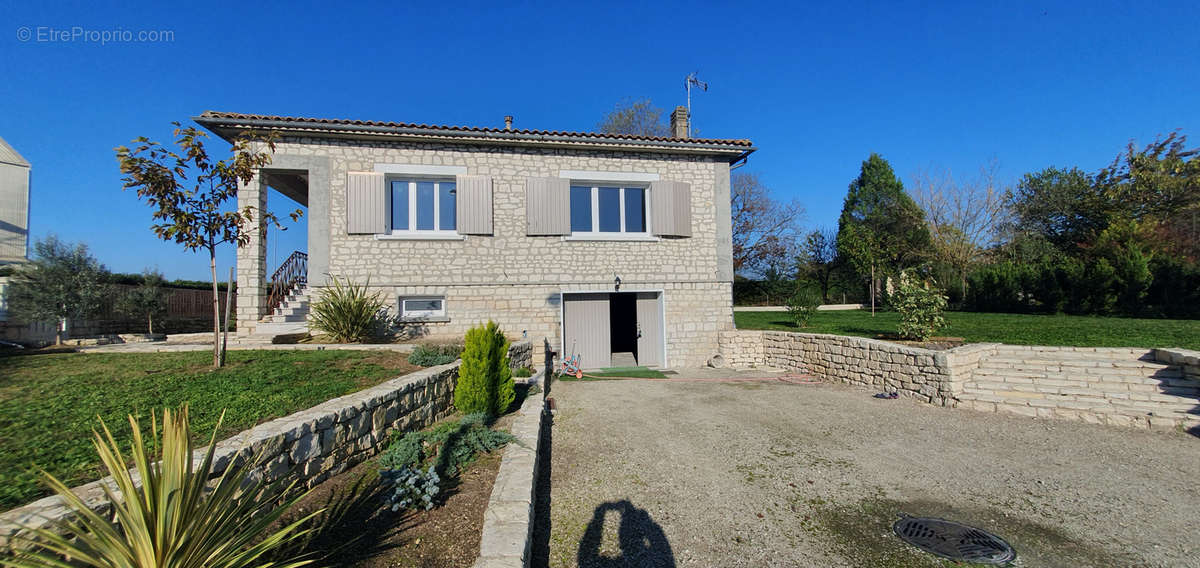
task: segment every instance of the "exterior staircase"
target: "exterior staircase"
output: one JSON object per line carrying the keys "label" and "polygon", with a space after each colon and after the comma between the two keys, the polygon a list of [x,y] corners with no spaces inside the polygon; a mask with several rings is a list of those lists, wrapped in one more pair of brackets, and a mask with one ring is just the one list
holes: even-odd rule
{"label": "exterior staircase", "polygon": [[257,325],[253,334],[240,340],[246,343],[272,343],[275,337],[282,335],[289,335],[309,332],[307,321],[311,296],[309,289],[305,286],[297,289],[285,297],[278,307],[270,314],[262,318]]}
{"label": "exterior staircase", "polygon": [[275,338],[281,335],[288,335],[308,333],[307,322],[311,297],[307,285],[307,253],[295,250],[272,275],[268,303],[271,313],[262,318],[256,326],[254,333],[240,339],[246,343],[273,343]]}
{"label": "exterior staircase", "polygon": [[1018,346],[1000,346],[994,355],[983,359],[965,384],[961,399],[992,402],[1023,407],[1029,412],[1038,407],[1053,407],[1058,412],[1064,411],[1090,415],[1115,415],[1156,425],[1160,423],[1189,424],[1200,423],[1200,381],[1186,374],[1181,366],[1161,362],[1145,349],[1099,348],[1092,350],[1066,348],[1033,351]]}

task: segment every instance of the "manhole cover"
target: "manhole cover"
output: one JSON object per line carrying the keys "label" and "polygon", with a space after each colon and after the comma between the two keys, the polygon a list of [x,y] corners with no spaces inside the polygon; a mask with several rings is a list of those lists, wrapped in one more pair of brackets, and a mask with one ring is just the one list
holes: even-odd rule
{"label": "manhole cover", "polygon": [[954,522],[935,518],[910,517],[902,514],[900,519],[893,525],[894,533],[904,541],[925,551],[947,559],[985,564],[1002,565],[1014,560],[1017,555],[1009,544],[1000,537],[979,529]]}

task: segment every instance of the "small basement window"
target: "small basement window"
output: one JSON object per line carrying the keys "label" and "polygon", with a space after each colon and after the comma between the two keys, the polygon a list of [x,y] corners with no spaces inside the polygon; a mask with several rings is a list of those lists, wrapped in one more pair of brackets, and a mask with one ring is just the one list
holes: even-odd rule
{"label": "small basement window", "polygon": [[400,319],[419,319],[442,318],[446,318],[445,302],[444,297],[405,297],[400,299]]}

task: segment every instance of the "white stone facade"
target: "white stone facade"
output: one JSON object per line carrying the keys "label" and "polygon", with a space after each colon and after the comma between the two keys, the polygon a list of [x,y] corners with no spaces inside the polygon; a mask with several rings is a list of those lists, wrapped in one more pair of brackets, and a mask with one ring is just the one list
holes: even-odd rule
{"label": "white stone facade", "polygon": [[[470,326],[493,318],[512,337],[528,336],[541,356],[542,337],[558,348],[561,337],[561,292],[613,291],[615,277],[621,278],[621,291],[663,291],[667,366],[698,367],[719,351],[718,333],[733,328],[729,225],[729,158],[725,156],[585,149],[313,138],[287,138],[276,145],[275,163],[327,159],[327,188],[316,188],[310,175],[310,207],[316,192],[327,191],[327,215],[309,217],[310,249],[315,226],[328,233],[328,274],[370,285],[385,294],[393,309],[400,295],[444,295],[448,321],[424,324],[408,331],[433,339],[460,338]],[[526,236],[526,179],[533,177],[557,177],[566,170],[657,174],[660,179],[690,183],[692,237],[636,241],[579,241],[557,236]],[[381,164],[457,166],[469,173],[493,178],[493,236],[467,236],[461,240],[386,240],[373,235],[347,234],[347,173],[373,171]],[[265,309],[265,245],[254,237],[239,253],[238,334],[251,334]],[[253,181],[239,193],[240,206],[262,206],[260,185]],[[324,275],[310,274],[310,286],[320,286]]]}

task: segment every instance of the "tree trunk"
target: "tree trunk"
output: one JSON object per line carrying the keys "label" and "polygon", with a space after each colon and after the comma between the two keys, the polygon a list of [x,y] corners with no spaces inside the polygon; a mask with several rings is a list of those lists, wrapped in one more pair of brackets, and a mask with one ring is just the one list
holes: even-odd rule
{"label": "tree trunk", "polygon": [[149,335],[153,335],[153,317],[152,315],[148,315],[148,333]]}
{"label": "tree trunk", "polygon": [[59,318],[56,328],[56,345],[60,346],[64,344],[67,331],[67,318]]}
{"label": "tree trunk", "polygon": [[873,264],[871,267],[870,291],[871,309],[871,313],[873,318],[875,315],[875,295],[876,289],[875,272],[875,268]]}
{"label": "tree trunk", "polygon": [[212,300],[214,320],[213,327],[213,365],[215,369],[221,367],[220,352],[220,320],[219,297],[215,257],[215,247],[209,247],[210,255],[210,265],[212,280]]}

